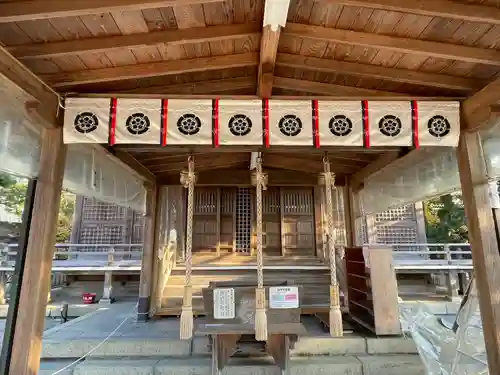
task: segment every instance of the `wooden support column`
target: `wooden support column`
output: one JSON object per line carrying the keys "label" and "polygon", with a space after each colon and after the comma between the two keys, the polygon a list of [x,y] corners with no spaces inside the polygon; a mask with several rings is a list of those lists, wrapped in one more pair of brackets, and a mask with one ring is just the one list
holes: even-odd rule
{"label": "wooden support column", "polygon": [[218,257],[220,254],[221,231],[221,188],[217,188],[216,207],[216,251]]}
{"label": "wooden support column", "polygon": [[147,321],[149,317],[149,312],[151,305],[151,294],[153,278],[153,267],[156,242],[156,230],[157,206],[159,201],[158,196],[158,187],[156,184],[147,190],[146,201],[146,209],[144,231],[144,237],[139,290],[138,310],[137,321]]}
{"label": "wooden support column", "polygon": [[281,255],[285,257],[286,251],[286,233],[285,218],[285,214],[284,195],[283,188],[279,187],[280,199],[280,239]]}
{"label": "wooden support column", "polygon": [[37,375],[39,369],[45,313],[54,248],[56,240],[56,227],[65,165],[66,149],[62,139],[62,128],[55,129],[46,129],[42,132],[41,151],[38,182],[36,186],[32,217],[28,240],[24,276],[22,282],[17,321],[21,323],[15,332],[9,375]]}
{"label": "wooden support column", "polygon": [[346,234],[346,239],[347,247],[353,247],[357,245],[356,236],[355,216],[354,207],[354,196],[352,188],[350,183],[346,183],[344,190],[344,211]]}
{"label": "wooden support column", "polygon": [[314,217],[315,227],[314,225],[315,233],[315,242],[316,256],[325,259],[324,242],[323,214],[324,210],[322,206],[322,186],[316,186],[313,191],[314,203]]}
{"label": "wooden support column", "polygon": [[487,178],[487,171],[479,133],[465,133],[461,134],[457,155],[464,204],[469,234],[469,240],[471,245],[473,262],[478,291],[480,308],[489,369],[489,374],[500,374],[500,301],[498,289],[500,282],[500,264],[499,245],[497,238],[493,214],[489,200],[489,190]]}

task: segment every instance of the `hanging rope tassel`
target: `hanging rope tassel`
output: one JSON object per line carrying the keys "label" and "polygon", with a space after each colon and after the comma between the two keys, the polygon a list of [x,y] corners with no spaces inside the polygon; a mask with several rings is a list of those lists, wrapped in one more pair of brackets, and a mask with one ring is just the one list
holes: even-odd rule
{"label": "hanging rope tassel", "polygon": [[256,301],[255,326],[255,336],[257,341],[266,341],[268,337],[267,325],[266,302],[266,295],[264,286],[263,269],[262,229],[262,191],[266,189],[267,179],[267,175],[262,172],[262,161],[260,157],[257,160],[256,170],[252,177],[252,183],[256,186],[257,230],[257,236],[256,240],[257,244],[257,278]]}
{"label": "hanging rope tassel", "polygon": [[186,241],[185,258],[185,276],[183,301],[180,324],[180,336],[181,340],[187,340],[192,338],[193,332],[193,325],[192,292],[191,278],[192,268],[192,242],[193,220],[194,188],[196,177],[194,170],[194,161],[191,156],[188,160],[188,171],[181,171],[181,184],[188,190],[187,213]]}
{"label": "hanging rope tassel", "polygon": [[324,177],[327,212],[328,238],[328,245],[330,265],[330,309],[329,313],[330,331],[330,335],[333,337],[338,337],[343,336],[342,314],[340,308],[339,286],[338,285],[336,267],[336,254],[335,247],[333,207],[332,194],[332,186],[335,190],[335,175],[330,170],[330,162],[326,156],[323,161],[324,165]]}

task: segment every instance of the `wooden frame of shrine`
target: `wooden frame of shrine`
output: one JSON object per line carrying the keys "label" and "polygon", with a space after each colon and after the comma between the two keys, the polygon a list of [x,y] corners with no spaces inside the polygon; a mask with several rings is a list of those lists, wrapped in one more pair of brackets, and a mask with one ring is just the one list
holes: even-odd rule
{"label": "wooden frame of shrine", "polygon": [[[35,0],[0,2],[0,82],[1,86],[0,135],[3,168],[33,179],[24,220],[23,262],[17,265],[18,290],[8,338],[8,373],[35,375],[39,369],[45,305],[50,276],[60,191],[64,188],[143,211],[146,218],[138,316],[182,314],[181,336],[188,338],[192,333],[193,315],[197,314],[196,282],[215,270],[238,271],[257,279],[256,336],[267,336],[264,279],[275,271],[322,269],[333,274],[324,281],[328,303],[321,312],[329,314],[331,334],[341,335],[339,280],[336,275],[336,247],[355,247],[360,200],[371,213],[411,199],[417,200],[461,186],[466,210],[490,372],[500,374],[500,302],[497,297],[500,280],[500,257],[495,218],[489,199],[488,181],[497,177],[485,140],[500,137],[498,110],[500,99],[500,52],[499,47],[500,3],[496,0],[464,2],[448,0],[381,0],[255,1],[183,0],[153,1],[72,1]],[[232,259],[229,263],[213,263],[207,252]],[[233,262],[242,252],[253,261],[235,266]],[[341,221],[345,244],[334,242]],[[182,265],[187,276],[171,273],[174,265]],[[182,280],[176,287],[164,288],[174,276]],[[303,259],[318,258],[318,263],[294,262],[292,258]],[[236,207],[244,207],[245,214],[235,217]]]}

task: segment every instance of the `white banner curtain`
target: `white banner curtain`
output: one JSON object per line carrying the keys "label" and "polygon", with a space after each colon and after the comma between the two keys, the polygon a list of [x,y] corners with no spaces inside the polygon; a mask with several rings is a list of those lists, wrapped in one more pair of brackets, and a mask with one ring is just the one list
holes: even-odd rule
{"label": "white banner curtain", "polygon": [[41,136],[34,128],[22,110],[16,110],[16,105],[3,100],[0,109],[0,171],[10,173],[20,177],[31,178],[36,177],[39,170],[39,166],[41,142]]}
{"label": "white banner curtain", "polygon": [[84,145],[70,144],[68,147],[63,185],[64,189],[68,190],[76,194],[94,198],[107,203],[110,203],[129,208],[141,213],[145,213],[145,203],[146,191],[144,187],[144,181],[139,178],[130,170],[118,161],[111,155],[93,145]]}
{"label": "white banner curtain", "polygon": [[460,189],[460,182],[456,154],[456,148],[448,147],[441,148],[422,148],[411,152],[419,153],[417,158],[403,158],[370,177],[365,181],[364,186],[360,193],[361,204],[365,215],[380,213],[390,208],[413,203],[456,191]]}
{"label": "white banner curtain", "polygon": [[482,139],[483,151],[486,163],[487,170],[488,176],[491,180],[500,180],[500,121],[499,124],[493,127],[486,133],[482,134]]}

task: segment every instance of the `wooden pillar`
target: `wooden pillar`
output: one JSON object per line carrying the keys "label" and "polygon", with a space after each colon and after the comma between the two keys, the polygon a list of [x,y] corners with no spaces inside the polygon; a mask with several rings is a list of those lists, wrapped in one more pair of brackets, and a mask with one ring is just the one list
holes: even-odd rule
{"label": "wooden pillar", "polygon": [[324,211],[322,205],[322,190],[321,186],[315,186],[313,191],[314,203],[314,216],[315,228],[314,226],[315,234],[315,242],[316,256],[325,259],[324,244],[323,238],[324,234],[323,221],[323,213]]}
{"label": "wooden pillar", "polygon": [[39,174],[34,197],[33,209],[27,247],[26,261],[21,289],[17,319],[20,323],[15,330],[9,375],[37,375],[39,369],[44,321],[54,248],[56,240],[56,227],[65,165],[66,149],[62,139],[62,128],[44,130],[42,134]]}
{"label": "wooden pillar", "polygon": [[457,155],[463,198],[472,253],[473,262],[478,291],[481,316],[490,374],[500,374],[500,298],[498,298],[498,288],[500,284],[500,261],[499,248],[492,209],[489,200],[489,192],[486,166],[479,133],[462,133],[460,139]]}
{"label": "wooden pillar", "polygon": [[356,246],[356,228],[355,223],[354,200],[354,195],[350,183],[346,183],[344,190],[344,213],[346,233],[346,241],[347,247],[352,247]]}
{"label": "wooden pillar", "polygon": [[112,287],[113,279],[113,272],[111,271],[106,271],[104,274],[103,293],[102,297],[99,301],[100,304],[110,304],[114,302],[113,291],[113,285]]}
{"label": "wooden pillar", "polygon": [[282,187],[279,188],[280,212],[280,241],[281,255],[285,257],[286,251],[286,234],[285,215],[284,192]]}
{"label": "wooden pillar", "polygon": [[149,317],[149,312],[151,305],[151,294],[153,278],[153,273],[154,257],[156,242],[156,221],[158,205],[159,200],[157,195],[159,194],[157,185],[147,188],[146,203],[146,209],[144,231],[143,253],[142,256],[140,280],[138,306],[138,312],[137,321],[147,321]]}

